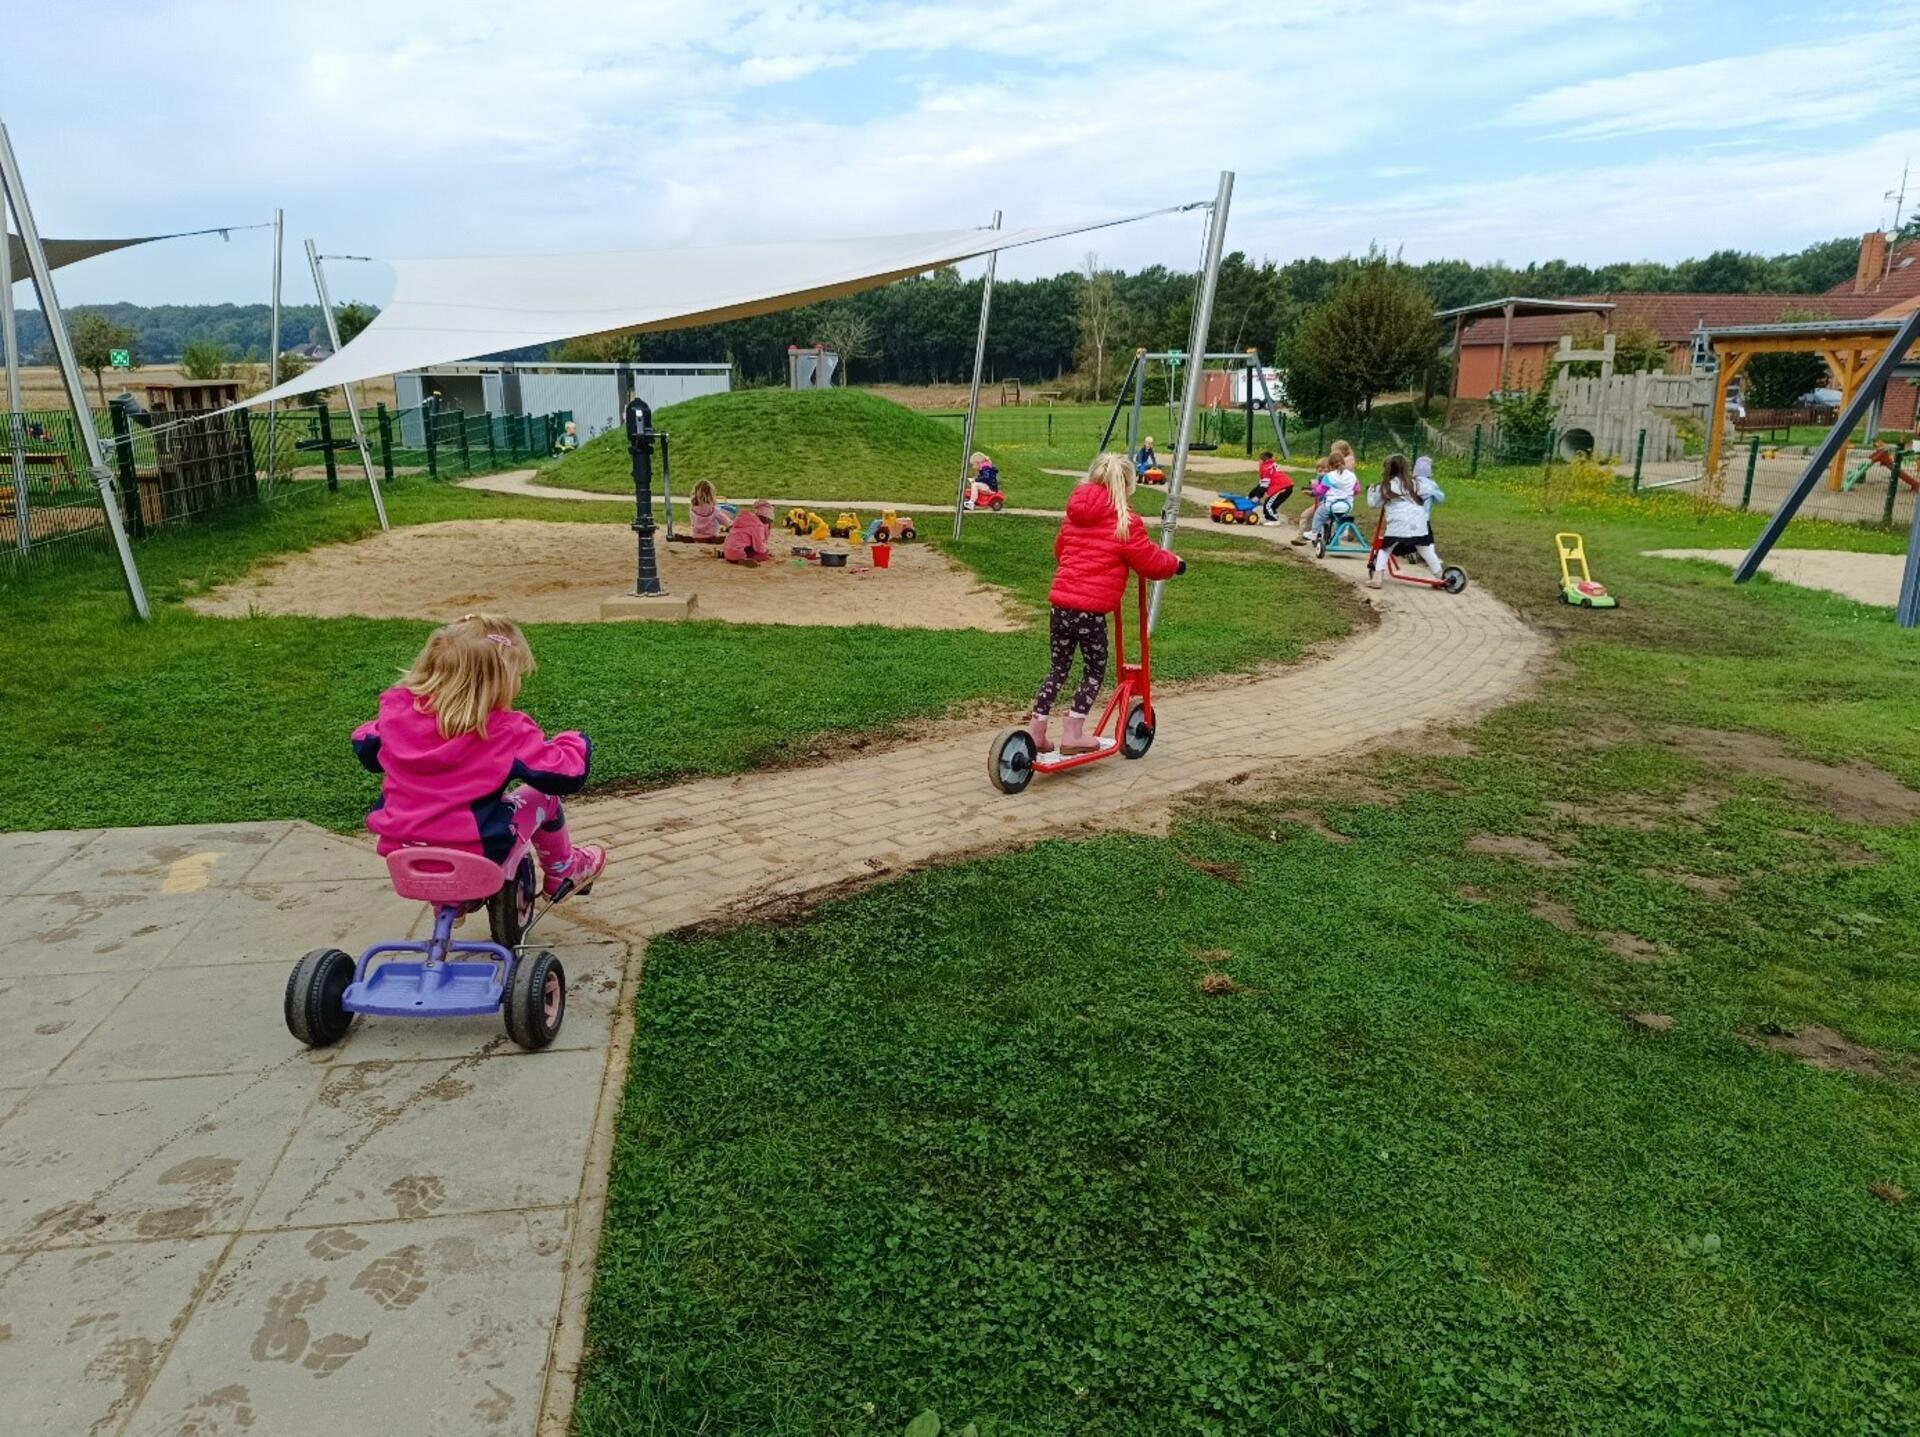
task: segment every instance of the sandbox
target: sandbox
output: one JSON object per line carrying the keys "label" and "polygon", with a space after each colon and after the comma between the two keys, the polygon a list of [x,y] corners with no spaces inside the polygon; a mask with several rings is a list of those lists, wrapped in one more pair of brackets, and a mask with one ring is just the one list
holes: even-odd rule
{"label": "sandbox", "polygon": [[[487,519],[412,526],[279,559],[190,603],[198,613],[221,616],[272,615],[399,617],[447,621],[474,610],[496,611],[524,622],[598,622],[603,599],[634,588],[635,536],[623,525]],[[746,623],[1011,631],[1022,627],[1025,615],[1009,597],[925,543],[895,544],[889,569],[873,571],[865,548],[852,547],[847,569],[796,566],[787,559],[791,535],[774,534],[775,561],[755,568],[726,564],[715,547],[656,542],[662,580],[669,592],[698,594],[697,618]],[[817,545],[848,552],[848,544]]]}

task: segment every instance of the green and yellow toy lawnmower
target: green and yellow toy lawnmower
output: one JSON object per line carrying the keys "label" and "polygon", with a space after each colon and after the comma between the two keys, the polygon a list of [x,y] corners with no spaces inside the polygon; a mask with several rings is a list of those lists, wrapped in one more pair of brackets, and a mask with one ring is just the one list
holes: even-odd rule
{"label": "green and yellow toy lawnmower", "polygon": [[1576,533],[1562,532],[1555,535],[1562,582],[1561,597],[1563,603],[1596,609],[1618,607],[1619,600],[1609,594],[1605,586],[1592,579],[1586,558],[1582,536]]}

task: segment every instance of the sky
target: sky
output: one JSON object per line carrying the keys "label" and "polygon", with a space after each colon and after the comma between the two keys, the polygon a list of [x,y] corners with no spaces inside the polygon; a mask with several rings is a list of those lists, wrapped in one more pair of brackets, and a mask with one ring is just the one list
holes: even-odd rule
{"label": "sky", "polygon": [[[930,230],[984,223],[1000,208],[1010,226],[1065,223],[1211,198],[1221,169],[1236,172],[1227,247],[1276,260],[1387,248],[1413,260],[1671,260],[1728,247],[1774,253],[1891,223],[1904,165],[1920,144],[1892,81],[1920,37],[1920,0],[1823,7],[1800,0],[1105,0],[1096,6],[1052,0],[698,0],[423,0],[282,5],[206,0],[0,0],[9,45],[0,102],[43,235],[89,237],[258,223],[287,212],[287,301],[311,302],[302,241],[331,254],[388,257],[652,248]],[[94,260],[60,272],[61,302],[262,302],[272,260],[266,231],[239,231]],[[1188,213],[1006,254],[999,272],[1019,278],[1077,267],[1094,248],[1103,266],[1195,265],[1203,220]],[[385,299],[389,280],[380,264],[329,263],[334,299]]]}

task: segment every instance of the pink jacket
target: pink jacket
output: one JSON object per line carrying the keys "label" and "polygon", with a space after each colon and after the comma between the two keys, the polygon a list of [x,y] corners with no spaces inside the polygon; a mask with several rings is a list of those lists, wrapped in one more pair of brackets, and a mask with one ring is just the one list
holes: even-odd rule
{"label": "pink jacket", "polygon": [[531,717],[513,709],[491,714],[486,738],[474,733],[443,739],[434,715],[417,710],[413,692],[397,686],[381,694],[378,717],[357,729],[351,737],[355,753],[365,767],[384,776],[382,798],[367,815],[368,828],[377,835],[382,856],[410,843],[454,847],[504,861],[513,845],[513,811],[503,798],[511,785],[522,782],[548,795],[568,795],[581,790],[590,768],[591,742],[579,732],[562,732],[549,741]]}
{"label": "pink jacket", "polygon": [[748,559],[769,557],[770,525],[750,508],[741,508],[726,537],[722,554],[726,560],[737,562]]}
{"label": "pink jacket", "polygon": [[692,524],[692,537],[696,540],[713,540],[719,537],[720,531],[718,506],[713,504],[705,505],[693,504],[690,509]]}

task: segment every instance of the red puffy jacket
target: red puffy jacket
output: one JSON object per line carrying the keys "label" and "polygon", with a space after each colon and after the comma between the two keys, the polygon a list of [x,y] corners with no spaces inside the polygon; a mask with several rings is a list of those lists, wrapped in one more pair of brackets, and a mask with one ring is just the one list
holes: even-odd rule
{"label": "red puffy jacket", "polygon": [[1132,513],[1126,539],[1116,538],[1117,517],[1110,495],[1100,483],[1081,483],[1073,491],[1054,547],[1059,566],[1048,597],[1054,606],[1105,614],[1117,610],[1125,593],[1130,569],[1155,580],[1173,577],[1180,561],[1174,554],[1150,541],[1144,521]]}

